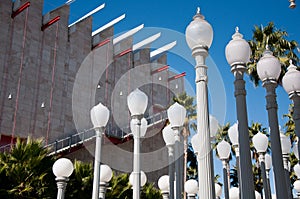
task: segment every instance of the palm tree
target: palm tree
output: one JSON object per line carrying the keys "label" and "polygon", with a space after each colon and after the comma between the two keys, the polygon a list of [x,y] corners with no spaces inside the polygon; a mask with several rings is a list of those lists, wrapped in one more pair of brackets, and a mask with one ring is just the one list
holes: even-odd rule
{"label": "palm tree", "polygon": [[56,192],[56,185],[54,176],[52,173],[52,166],[54,162],[54,157],[48,156],[49,150],[43,147],[42,140],[38,140],[34,141],[29,138],[25,141],[17,137],[17,142],[13,147],[10,152],[7,152],[0,154],[0,173],[1,179],[0,190],[0,198],[42,198],[44,199],[49,198],[53,198]]}
{"label": "palm tree", "polygon": [[260,80],[257,73],[256,67],[257,63],[265,50],[268,44],[269,49],[273,52],[274,56],[278,57],[281,63],[282,67],[282,72],[279,81],[280,83],[282,77],[286,71],[290,59],[294,60],[295,64],[299,63],[299,59],[295,52],[297,49],[298,44],[295,40],[290,41],[285,38],[289,35],[287,32],[276,28],[273,22],[269,22],[268,26],[263,27],[262,25],[254,27],[252,40],[249,41],[249,46],[250,44],[252,54],[250,60],[248,64],[248,73],[251,79],[257,87],[258,83],[259,85]]}

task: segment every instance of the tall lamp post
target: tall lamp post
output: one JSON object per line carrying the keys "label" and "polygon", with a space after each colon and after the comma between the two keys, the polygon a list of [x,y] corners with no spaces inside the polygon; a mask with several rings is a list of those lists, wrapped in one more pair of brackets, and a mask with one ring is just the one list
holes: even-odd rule
{"label": "tall lamp post", "polygon": [[278,59],[272,55],[272,52],[267,48],[260,59],[257,64],[257,72],[259,77],[263,83],[263,85],[266,89],[266,108],[268,112],[268,118],[270,130],[270,135],[272,154],[272,160],[274,169],[274,173],[276,194],[277,198],[288,198],[288,194],[287,187],[281,185],[285,183],[285,177],[282,158],[282,151],[281,149],[280,138],[278,120],[278,115],[277,111],[278,107],[276,97],[276,93],[277,81],[280,75],[281,71],[281,65]]}
{"label": "tall lamp post", "polygon": [[198,156],[201,156],[198,159],[198,176],[199,188],[198,197],[208,199],[215,199],[214,180],[214,176],[212,166],[213,165],[212,158],[212,152],[210,143],[209,122],[208,99],[207,80],[208,82],[207,73],[207,67],[205,63],[205,60],[208,55],[208,50],[212,43],[213,37],[213,30],[210,24],[204,19],[204,15],[200,14],[200,9],[199,7],[196,14],[193,18],[193,21],[187,26],[186,31],[186,40],[189,47],[192,51],[192,55],[196,61],[195,72],[196,70],[196,76],[195,80],[196,84],[197,117],[197,134],[199,134],[199,138],[201,141],[202,149],[198,151]]}
{"label": "tall lamp post", "polygon": [[127,100],[129,110],[131,114],[132,119],[131,122],[131,126],[134,138],[134,142],[133,173],[134,177],[133,192],[133,199],[140,199],[140,187],[141,183],[140,178],[141,174],[140,159],[140,146],[141,128],[141,123],[142,119],[147,107],[148,102],[148,98],[147,95],[138,89],[136,89],[128,95]]}
{"label": "tall lamp post", "polygon": [[263,180],[263,186],[265,195],[265,199],[271,199],[271,193],[269,192],[268,183],[266,172],[265,158],[265,154],[268,147],[268,137],[264,134],[260,132],[259,132],[253,136],[252,141],[253,139],[253,144],[256,150],[259,155],[259,160],[261,171],[262,176]]}
{"label": "tall lamp post", "polygon": [[184,185],[185,191],[187,194],[188,195],[188,199],[195,199],[196,197],[196,195],[198,191],[198,182],[196,180],[192,179],[191,179],[187,181],[186,181]]}
{"label": "tall lamp post", "polygon": [[72,163],[69,159],[65,158],[61,158],[57,160],[56,161],[53,165],[52,169],[54,174],[56,177],[58,191],[57,194],[57,199],[64,199],[65,192],[68,180],[69,180],[69,176],[73,173],[74,168]]}
{"label": "tall lamp post", "polygon": [[229,143],[224,140],[222,140],[217,146],[217,150],[219,157],[222,162],[223,166],[223,171],[224,187],[225,199],[229,199],[229,184],[227,176],[227,166],[230,154],[231,147]]}
{"label": "tall lamp post", "polygon": [[[284,76],[282,80],[282,83],[283,87],[288,94],[290,99],[293,101],[294,107],[293,119],[295,124],[295,133],[297,136],[299,141],[300,139],[300,71],[298,71],[296,66],[290,61],[290,65],[289,65],[287,73]],[[300,146],[298,143],[297,145],[298,149],[298,153],[300,150]],[[299,160],[299,155],[295,153]]]}
{"label": "tall lamp post", "polygon": [[281,143],[282,153],[284,169],[286,182],[287,190],[289,195],[289,199],[293,199],[291,184],[290,177],[289,160],[289,155],[291,148],[291,142],[289,136],[287,136],[282,133],[280,133],[280,137]]}
{"label": "tall lamp post", "polygon": [[160,177],[158,181],[158,186],[161,191],[163,198],[163,199],[171,199],[171,197],[169,198],[169,187],[170,189],[169,182],[169,177],[168,175],[164,175]]}
{"label": "tall lamp post", "polygon": [[107,165],[101,165],[100,182],[100,186],[99,193],[100,191],[99,198],[101,199],[105,199],[105,194],[108,186],[108,182],[111,180],[112,176],[112,169]]}
{"label": "tall lamp post", "polygon": [[175,134],[171,127],[171,125],[169,125],[165,127],[162,132],[163,134],[163,138],[165,142],[168,149],[169,163],[169,174],[168,178],[169,182],[168,183],[169,185],[168,190],[168,194],[170,198],[170,199],[174,199],[174,168],[173,170],[174,163],[173,165],[174,159],[174,150],[175,138]]}
{"label": "tall lamp post", "polygon": [[93,186],[92,199],[98,199],[99,197],[100,174],[101,170],[100,164],[101,162],[101,152],[102,134],[104,133],[105,127],[109,119],[109,109],[102,104],[100,102],[99,104],[93,107],[90,112],[91,120],[93,124],[94,128],[96,132],[96,144],[94,158],[94,171]]}
{"label": "tall lamp post", "polygon": [[182,149],[180,141],[180,132],[183,126],[185,118],[186,118],[186,110],[183,106],[176,102],[173,105],[168,108],[167,112],[168,118],[170,122],[171,128],[173,129],[175,136],[175,171],[176,191],[176,199],[181,199],[182,189],[182,172],[183,168],[179,168],[181,167],[181,160],[180,156],[184,152],[179,149]]}
{"label": "tall lamp post", "polygon": [[235,34],[232,36],[232,40],[227,44],[225,51],[227,61],[231,67],[231,71],[235,78],[234,84],[235,88],[236,107],[237,117],[238,122],[239,142],[239,147],[240,159],[239,164],[240,176],[239,183],[241,198],[246,199],[255,199],[253,175],[252,168],[250,150],[249,136],[248,125],[247,108],[246,103],[246,95],[245,82],[243,78],[244,74],[246,70],[246,65],[249,60],[251,54],[251,50],[248,42],[243,39],[243,35],[239,33],[239,29],[237,26]]}

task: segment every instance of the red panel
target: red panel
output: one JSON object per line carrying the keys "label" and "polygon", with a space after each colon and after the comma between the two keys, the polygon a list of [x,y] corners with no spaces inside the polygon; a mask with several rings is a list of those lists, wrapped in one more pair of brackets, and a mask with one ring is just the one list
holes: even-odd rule
{"label": "red panel", "polygon": [[30,6],[30,2],[29,1],[25,3],[15,11],[13,11],[12,15],[11,13],[11,18],[14,18],[15,17],[23,11]]}
{"label": "red panel", "polygon": [[60,16],[58,16],[56,17],[45,24],[41,27],[42,32],[43,31],[50,26],[60,20]]}

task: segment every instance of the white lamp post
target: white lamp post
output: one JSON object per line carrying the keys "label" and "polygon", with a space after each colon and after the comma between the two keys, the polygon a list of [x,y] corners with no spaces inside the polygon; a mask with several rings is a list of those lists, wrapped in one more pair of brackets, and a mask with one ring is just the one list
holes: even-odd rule
{"label": "white lamp post", "polygon": [[105,199],[105,196],[106,190],[108,186],[108,182],[111,180],[112,176],[112,169],[107,165],[101,165],[100,182],[100,189],[99,193],[100,191],[99,198],[101,199]]}
{"label": "white lamp post", "polygon": [[175,171],[176,191],[176,199],[180,199],[183,190],[182,189],[182,172],[183,168],[181,168],[181,161],[180,163],[181,158],[180,157],[183,153],[183,147],[181,146],[180,139],[180,132],[185,120],[186,116],[186,109],[181,105],[176,102],[173,105],[168,108],[167,112],[168,118],[170,122],[171,128],[173,129],[175,136]]}
{"label": "white lamp post", "polygon": [[148,102],[148,98],[147,95],[138,89],[136,89],[128,95],[127,100],[128,107],[133,121],[131,121],[131,128],[134,138],[134,148],[133,173],[134,177],[133,192],[133,199],[140,199],[140,191],[141,183],[140,178],[141,180],[140,153],[140,139],[142,135],[141,121],[146,110]]}
{"label": "white lamp post", "polygon": [[235,78],[234,84],[235,88],[236,105],[237,119],[239,123],[238,128],[239,135],[238,138],[240,145],[238,146],[240,155],[237,166],[238,166],[238,174],[240,186],[239,185],[240,190],[241,198],[245,199],[247,198],[254,199],[254,184],[252,176],[253,175],[250,154],[250,148],[248,126],[248,122],[246,101],[246,97],[245,82],[243,78],[244,74],[246,70],[246,65],[250,58],[251,50],[248,42],[243,39],[243,35],[239,33],[239,29],[237,26],[235,34],[233,34],[232,39],[227,45],[225,50],[226,58],[228,63],[231,67],[231,71]]}
{"label": "white lamp post", "polygon": [[93,124],[94,128],[96,132],[96,142],[94,162],[94,169],[93,188],[92,199],[98,199],[99,197],[99,191],[100,175],[101,169],[100,165],[101,159],[101,149],[102,137],[102,133],[104,133],[105,127],[109,119],[109,109],[100,103],[99,104],[93,107],[90,112],[91,120]]}
{"label": "white lamp post", "polygon": [[197,118],[197,135],[198,133],[203,146],[203,150],[198,150],[198,156],[202,157],[198,159],[198,176],[199,188],[198,197],[208,199],[215,199],[214,186],[214,176],[212,166],[212,152],[210,143],[209,122],[208,100],[207,81],[207,67],[205,63],[205,60],[208,55],[208,50],[212,43],[213,37],[213,30],[210,24],[205,20],[204,21],[204,16],[200,14],[200,8],[198,8],[197,13],[194,17],[192,22],[187,26],[186,31],[186,40],[189,47],[192,51],[192,55],[196,61],[195,71],[196,69],[196,76],[195,80],[196,84]]}
{"label": "white lamp post", "polygon": [[185,191],[187,194],[188,195],[188,199],[195,199],[196,197],[196,195],[198,191],[198,182],[196,180],[192,179],[191,179],[187,181],[186,181],[184,185]]}
{"label": "white lamp post", "polygon": [[[282,80],[282,83],[283,87],[288,94],[290,99],[293,101],[294,105],[294,109],[293,118],[295,125],[295,132],[299,141],[300,135],[300,71],[298,71],[296,66],[292,64],[292,61],[290,61],[290,65],[287,72],[284,76]],[[299,148],[300,147],[298,144],[297,146],[298,148],[296,156],[298,156],[297,158],[299,159],[298,151],[300,151]]]}
{"label": "white lamp post", "polygon": [[230,187],[229,194],[230,195],[229,199],[239,199],[239,194],[240,196],[239,192],[239,188],[237,187],[232,187],[231,189]]}
{"label": "white lamp post", "polygon": [[286,186],[282,186],[282,184],[286,184],[285,182],[285,178],[282,157],[282,151],[280,145],[280,140],[278,120],[278,115],[277,111],[278,107],[276,97],[276,93],[277,81],[280,75],[281,71],[281,65],[278,59],[272,55],[272,52],[267,48],[263,55],[260,59],[257,64],[257,72],[259,77],[263,83],[263,85],[266,89],[266,101],[267,103],[266,108],[268,112],[268,117],[270,129],[270,136],[272,152],[272,159],[274,170],[275,186],[276,194],[277,198],[289,198],[289,194]]}
{"label": "white lamp post", "polygon": [[173,165],[174,159],[174,150],[175,138],[175,134],[171,127],[171,125],[169,125],[165,127],[162,132],[163,134],[163,138],[165,142],[168,149],[169,159],[169,174],[168,178],[169,180],[168,184],[171,186],[168,189],[168,195],[173,199],[174,197],[174,168],[173,170],[174,163]]}
{"label": "white lamp post", "polygon": [[168,175],[164,175],[160,177],[158,181],[158,186],[161,191],[163,198],[164,199],[169,199],[169,177]]}
{"label": "white lamp post", "polygon": [[222,187],[219,183],[215,183],[215,190],[216,198],[219,199],[220,199],[220,198],[222,194]]}
{"label": "white lamp post", "polygon": [[229,199],[229,182],[227,176],[227,169],[228,163],[227,163],[229,159],[231,148],[230,144],[224,140],[222,140],[217,146],[217,150],[219,157],[222,162],[223,166],[223,171],[224,187],[225,199]]}
{"label": "white lamp post", "polygon": [[[238,177],[239,184],[241,181],[241,177],[240,168],[240,159],[239,142],[239,134],[238,125],[239,127],[238,121],[232,125],[228,130],[228,135],[235,151],[236,155],[236,165]],[[241,189],[241,186],[238,187]]]}
{"label": "white lamp post", "polygon": [[64,199],[65,192],[68,180],[69,180],[69,176],[73,173],[74,168],[72,163],[69,159],[65,158],[61,158],[57,160],[56,160],[52,168],[53,172],[56,177],[58,191],[57,194],[57,199]]}
{"label": "white lamp post", "polygon": [[261,171],[262,176],[263,180],[263,185],[265,196],[266,199],[271,199],[271,193],[269,192],[267,176],[266,172],[265,155],[266,151],[268,147],[268,137],[264,134],[260,132],[259,132],[253,136],[252,141],[253,139],[253,144],[256,150],[259,155],[259,160]]}

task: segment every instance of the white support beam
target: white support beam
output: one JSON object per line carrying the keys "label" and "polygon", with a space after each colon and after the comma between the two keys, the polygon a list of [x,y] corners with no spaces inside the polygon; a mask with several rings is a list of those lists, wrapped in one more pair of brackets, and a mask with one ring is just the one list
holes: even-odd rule
{"label": "white support beam", "polygon": [[99,11],[105,7],[105,3],[101,5],[89,12],[82,17],[77,20],[69,25],[67,26],[70,27],[79,22],[90,16]]}
{"label": "white support beam", "polygon": [[151,52],[150,53],[150,58],[152,58],[158,55],[159,54],[163,53],[173,48],[177,43],[177,41],[174,41],[170,43],[155,50]]}
{"label": "white support beam", "polygon": [[121,21],[121,20],[125,18],[125,14],[124,14],[119,17],[111,21],[105,25],[92,32],[92,36],[93,36],[110,27]]}
{"label": "white support beam", "polygon": [[151,36],[145,39],[138,43],[133,45],[132,50],[134,51],[139,49],[153,42],[161,36],[161,33],[157,33],[157,34]]}
{"label": "white support beam", "polygon": [[119,36],[114,39],[113,40],[113,44],[115,44],[133,35],[139,31],[143,28],[144,28],[144,24],[139,25],[138,27],[134,28],[123,34]]}
{"label": "white support beam", "polygon": [[65,4],[69,5],[77,0],[67,0],[69,1],[65,2]]}

